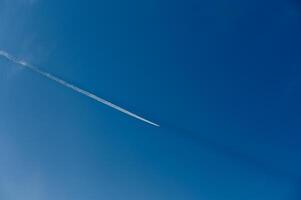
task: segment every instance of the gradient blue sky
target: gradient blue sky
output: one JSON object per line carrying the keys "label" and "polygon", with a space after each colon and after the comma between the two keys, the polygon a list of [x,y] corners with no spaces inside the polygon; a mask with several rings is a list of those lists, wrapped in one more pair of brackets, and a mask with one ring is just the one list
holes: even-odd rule
{"label": "gradient blue sky", "polygon": [[231,0],[198,0],[176,1],[154,0],[67,1],[55,0],[0,0],[0,48],[41,68],[162,125],[161,129],[152,127],[91,100],[1,58],[0,60],[0,199],[9,200],[82,200],[86,199],[127,200],[222,200],[226,199],[237,200],[297,200],[301,198],[301,135],[301,67],[301,4],[296,0],[255,0],[251,1]]}

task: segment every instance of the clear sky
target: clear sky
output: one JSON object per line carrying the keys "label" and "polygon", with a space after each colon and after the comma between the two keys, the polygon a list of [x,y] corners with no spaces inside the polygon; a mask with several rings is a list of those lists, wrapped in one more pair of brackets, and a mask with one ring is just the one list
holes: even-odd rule
{"label": "clear sky", "polygon": [[0,49],[5,51],[57,76],[160,124],[160,128],[151,126],[105,106],[21,67],[0,57],[0,200],[96,200],[100,199],[113,200],[242,200],[299,200],[301,196],[301,104],[301,4],[296,0],[254,0],[250,1],[234,0],[189,0],[185,1],[147,0],[110,0],[106,1],[58,0],[0,0]]}

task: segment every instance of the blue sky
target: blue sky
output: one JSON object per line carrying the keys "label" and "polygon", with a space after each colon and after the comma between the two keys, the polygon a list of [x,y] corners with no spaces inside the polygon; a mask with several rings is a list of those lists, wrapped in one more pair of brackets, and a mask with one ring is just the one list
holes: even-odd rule
{"label": "blue sky", "polygon": [[156,0],[102,1],[16,0],[0,0],[0,48],[68,81],[160,124],[160,128],[153,127],[125,115],[63,87],[2,58],[0,58],[0,198],[7,200],[62,199],[66,200],[99,199],[117,200],[124,199],[221,200],[225,199],[290,200],[300,199],[301,182],[300,133],[301,108],[300,104],[301,74],[300,46],[301,42],[301,6],[298,1],[290,0],[263,1],[217,0],[160,1]]}

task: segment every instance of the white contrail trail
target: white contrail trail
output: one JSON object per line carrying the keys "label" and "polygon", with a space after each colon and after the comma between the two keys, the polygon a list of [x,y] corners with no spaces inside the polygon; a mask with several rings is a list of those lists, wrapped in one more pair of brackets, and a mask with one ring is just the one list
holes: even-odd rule
{"label": "white contrail trail", "polygon": [[0,50],[0,56],[4,57],[10,61],[16,64],[20,65],[29,69],[34,72],[47,78],[60,84],[77,92],[90,98],[91,98],[96,101],[106,105],[119,111],[130,116],[147,123],[157,127],[160,127],[160,125],[153,122],[142,117],[127,110],[108,101],[102,98],[98,97],[98,96],[80,88],[61,79],[51,74],[41,70],[38,68],[28,63],[23,60],[20,60],[16,58],[4,51]]}

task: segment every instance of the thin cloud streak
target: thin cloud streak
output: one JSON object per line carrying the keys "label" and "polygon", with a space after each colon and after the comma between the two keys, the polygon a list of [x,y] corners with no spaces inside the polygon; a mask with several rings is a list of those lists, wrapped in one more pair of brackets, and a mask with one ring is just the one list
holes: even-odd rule
{"label": "thin cloud streak", "polygon": [[6,52],[2,50],[0,50],[0,56],[1,56],[16,64],[20,65],[27,68],[34,72],[60,84],[64,86],[90,98],[98,102],[106,105],[127,115],[137,119],[154,126],[159,127],[160,127],[160,125],[144,118],[127,110],[108,101],[94,94],[80,88],[49,73],[41,70],[38,68],[28,63],[23,60],[20,60],[14,57]]}

